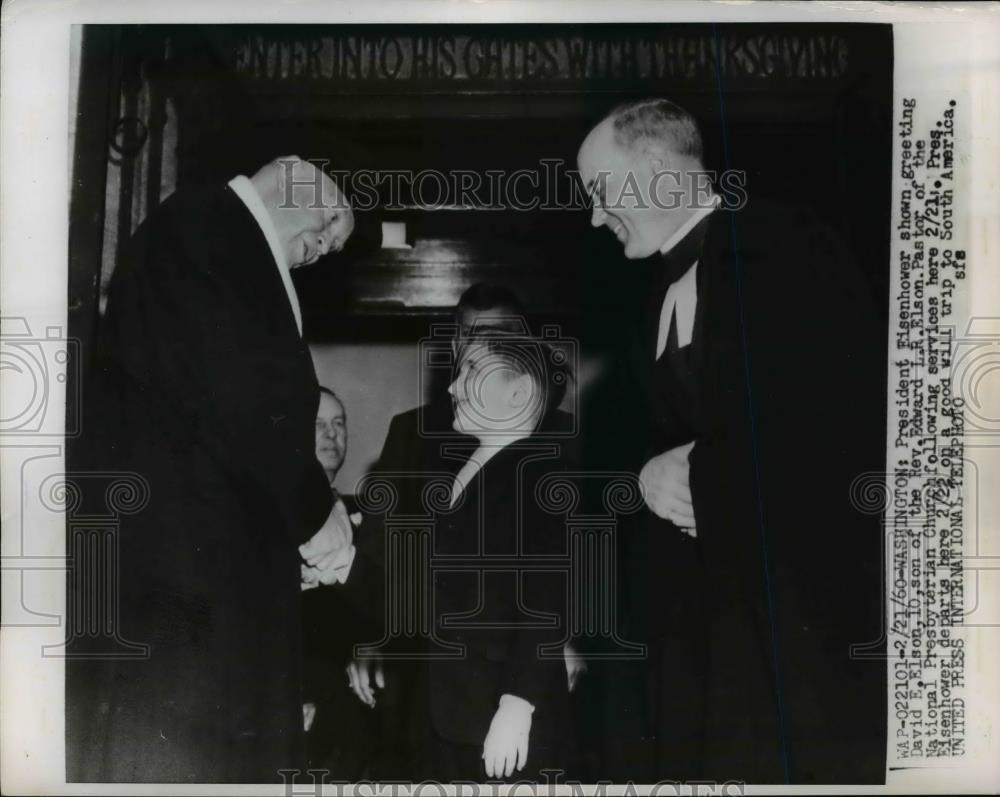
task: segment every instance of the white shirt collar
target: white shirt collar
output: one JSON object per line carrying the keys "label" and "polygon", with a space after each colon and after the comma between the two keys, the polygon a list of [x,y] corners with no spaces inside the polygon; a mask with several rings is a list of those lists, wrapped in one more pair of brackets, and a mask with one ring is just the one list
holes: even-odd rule
{"label": "white shirt collar", "polygon": [[302,321],[300,305],[291,279],[289,265],[275,225],[252,181],[244,175],[237,175],[227,184],[246,206],[262,231],[270,249],[286,292],[300,335],[302,334]]}
{"label": "white shirt collar", "polygon": [[712,212],[719,206],[720,200],[719,195],[714,195],[709,206],[698,209],[659,249],[662,254],[666,254],[678,244],[700,221]]}

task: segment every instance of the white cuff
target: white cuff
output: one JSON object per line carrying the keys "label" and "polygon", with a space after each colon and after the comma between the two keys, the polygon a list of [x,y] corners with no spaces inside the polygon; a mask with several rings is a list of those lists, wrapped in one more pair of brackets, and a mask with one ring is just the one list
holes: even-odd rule
{"label": "white cuff", "polygon": [[529,715],[533,713],[535,709],[534,705],[522,698],[512,694],[506,693],[501,696],[499,703],[499,708],[509,707],[515,710],[526,711]]}
{"label": "white cuff", "polygon": [[356,547],[352,544],[349,549],[348,557],[349,557],[347,564],[337,569],[338,578],[338,582],[342,584],[346,583],[349,577],[356,555]]}

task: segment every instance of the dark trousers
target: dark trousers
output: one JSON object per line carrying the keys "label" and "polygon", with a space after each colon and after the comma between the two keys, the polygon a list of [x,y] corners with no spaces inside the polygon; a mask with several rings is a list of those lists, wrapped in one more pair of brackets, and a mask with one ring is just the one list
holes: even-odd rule
{"label": "dark trousers", "polygon": [[376,781],[409,780],[413,756],[412,743],[409,732],[413,677],[411,662],[385,662],[387,688],[376,690],[376,706],[372,708],[361,702],[351,689],[337,681],[337,686],[317,706],[316,718],[310,732],[306,735],[310,766],[329,772],[329,780],[356,782],[363,779]]}
{"label": "dark trousers", "polygon": [[462,781],[479,783],[490,782],[512,783],[523,782],[546,784],[556,782],[554,774],[545,774],[558,769],[560,779],[564,778],[564,769],[557,767],[558,759],[551,743],[544,741],[536,742],[529,737],[529,750],[527,763],[521,771],[515,769],[509,777],[487,777],[482,756],[483,744],[465,744],[449,741],[430,731],[417,741],[413,749],[413,781],[418,782],[424,781],[453,782]]}

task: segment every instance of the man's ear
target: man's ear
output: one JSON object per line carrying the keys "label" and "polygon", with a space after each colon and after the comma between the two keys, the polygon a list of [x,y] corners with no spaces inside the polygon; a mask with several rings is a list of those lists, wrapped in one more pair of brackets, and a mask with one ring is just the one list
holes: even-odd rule
{"label": "man's ear", "polygon": [[642,145],[641,154],[644,160],[650,169],[651,173],[655,174],[670,169],[673,161],[671,154],[660,142],[653,140],[646,140]]}
{"label": "man's ear", "polygon": [[534,389],[534,384],[531,378],[528,374],[520,374],[512,380],[510,388],[509,401],[511,408],[520,410],[525,407],[531,399]]}

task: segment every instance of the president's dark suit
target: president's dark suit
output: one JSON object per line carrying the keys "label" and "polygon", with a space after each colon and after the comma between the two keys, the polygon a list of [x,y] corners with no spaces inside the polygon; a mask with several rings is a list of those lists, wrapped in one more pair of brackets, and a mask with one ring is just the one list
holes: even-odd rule
{"label": "president's dark suit", "polygon": [[[690,481],[698,537],[693,540],[647,511],[633,535],[624,568],[633,587],[627,620],[650,644],[644,704],[651,778],[702,777],[760,782],[883,782],[885,734],[885,661],[852,657],[850,645],[876,642],[881,628],[880,525],[852,508],[848,491],[855,475],[884,469],[884,349],[867,290],[843,246],[810,213],[754,204],[738,212],[715,210],[665,257],[648,292],[648,312],[636,332],[627,391],[644,404],[645,429],[628,433],[645,444],[633,461],[636,469],[650,456],[693,440]],[[660,310],[667,288],[697,259],[697,307],[691,344],[679,348],[675,326],[659,361],[655,350]]]}
{"label": "president's dark suit", "polygon": [[331,507],[330,488],[313,452],[318,389],[308,347],[299,334],[277,267],[258,223],[230,188],[222,186],[194,193],[180,192],[164,202],[139,229],[112,281],[100,342],[100,392],[86,397],[99,428],[92,461],[96,467],[135,472],[149,482],[150,502],[138,515],[123,517],[119,538],[121,633],[129,640],[150,645],[148,659],[91,666],[93,714],[79,701],[68,749],[70,778],[122,781],[278,781],[278,768],[298,765],[302,745],[300,557],[296,549],[322,525]]}

